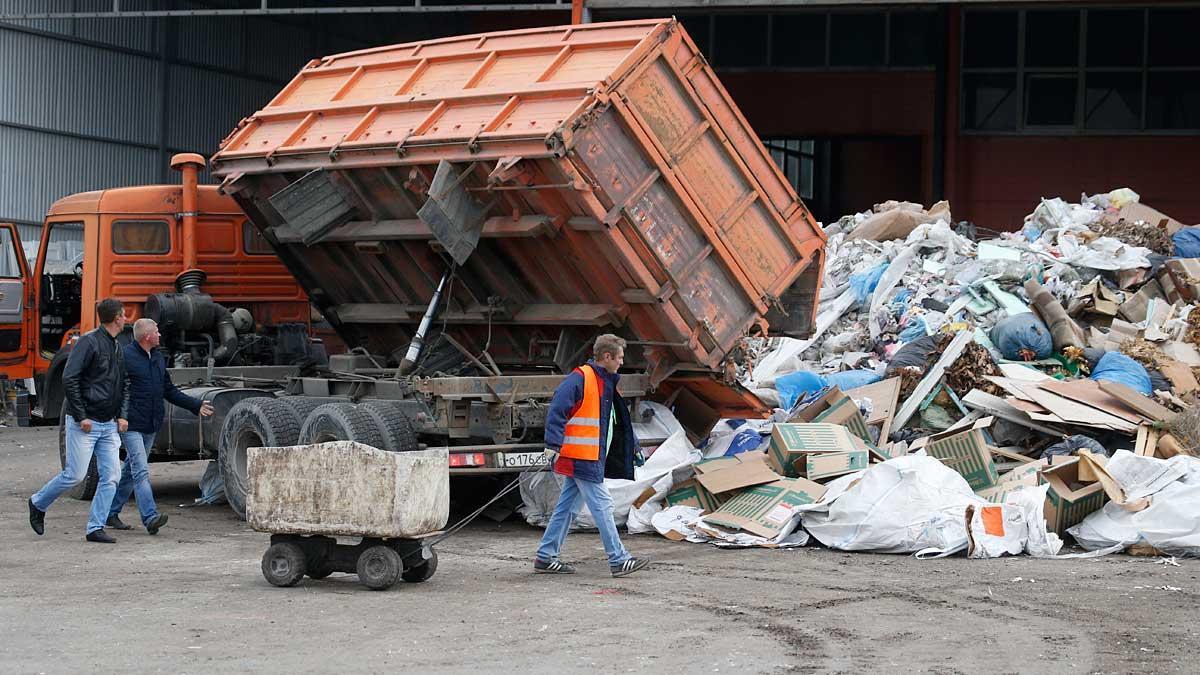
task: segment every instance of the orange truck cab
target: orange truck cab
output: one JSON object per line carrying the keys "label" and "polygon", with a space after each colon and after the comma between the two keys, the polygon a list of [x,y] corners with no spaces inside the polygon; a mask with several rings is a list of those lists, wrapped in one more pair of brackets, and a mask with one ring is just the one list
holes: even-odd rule
{"label": "orange truck cab", "polygon": [[122,300],[129,321],[123,339],[130,340],[133,320],[147,315],[159,322],[163,349],[177,385],[197,384],[218,369],[220,377],[236,377],[244,367],[289,365],[313,357],[320,359],[320,345],[311,341],[311,311],[307,296],[233,200],[219,193],[217,187],[196,185],[205,159],[192,153],[174,156],[172,166],[184,173],[183,185],[153,185],[84,192],[55,201],[46,215],[36,261],[26,261],[17,230],[12,224],[0,224],[0,379],[10,393],[23,390],[17,410],[19,424],[23,413],[46,420],[58,419],[63,400],[61,376],[71,345],[79,335],[98,326],[93,306],[106,296]]}

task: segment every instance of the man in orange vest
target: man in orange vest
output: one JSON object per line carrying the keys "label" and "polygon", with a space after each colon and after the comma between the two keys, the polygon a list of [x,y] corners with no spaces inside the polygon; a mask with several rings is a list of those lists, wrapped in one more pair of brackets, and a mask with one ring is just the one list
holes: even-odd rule
{"label": "man in orange vest", "polygon": [[563,477],[561,494],[535,557],[534,573],[571,574],[576,570],[558,557],[580,503],[585,501],[599,530],[613,577],[623,577],[647,566],[650,560],[631,556],[621,543],[613,514],[613,502],[604,482],[605,478],[633,479],[638,447],[628,408],[617,392],[618,372],[624,357],[625,340],[611,333],[596,337],[593,349],[593,360],[571,372],[557,388],[547,414],[544,437],[548,455],[554,459],[553,471]]}

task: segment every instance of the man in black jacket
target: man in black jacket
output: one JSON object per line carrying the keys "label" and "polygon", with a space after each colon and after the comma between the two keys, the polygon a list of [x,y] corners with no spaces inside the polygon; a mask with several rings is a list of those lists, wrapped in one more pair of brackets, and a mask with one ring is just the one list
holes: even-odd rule
{"label": "man in black jacket", "polygon": [[101,326],[79,338],[70,352],[63,376],[65,396],[63,413],[66,439],[66,467],[29,500],[30,524],[36,534],[43,535],[45,511],[60,495],[85,478],[94,452],[99,475],[86,530],[87,541],[102,543],[116,543],[104,530],[106,517],[115,492],[119,474],[119,432],[125,431],[127,421],[120,417],[126,394],[126,381],[121,347],[116,338],[125,326],[124,305],[116,298],[107,298],[97,303],[96,310]]}
{"label": "man in black jacket", "polygon": [[154,535],[167,521],[167,515],[158,513],[150,484],[147,456],[165,416],[164,398],[177,406],[204,417],[212,415],[213,409],[210,404],[185,394],[174,385],[168,374],[164,357],[158,350],[160,335],[156,321],[143,317],[133,323],[134,342],[124,346],[124,360],[128,384],[128,395],[121,417],[128,421],[128,429],[120,434],[127,456],[106,523],[108,527],[119,530],[133,529],[120,520],[119,514],[132,494],[136,494],[136,500],[141,519],[149,534]]}

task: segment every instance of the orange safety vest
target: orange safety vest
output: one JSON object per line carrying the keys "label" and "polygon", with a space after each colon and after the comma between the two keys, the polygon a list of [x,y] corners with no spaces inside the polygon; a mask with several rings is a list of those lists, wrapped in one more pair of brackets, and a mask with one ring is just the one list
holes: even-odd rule
{"label": "orange safety vest", "polygon": [[599,459],[600,440],[601,385],[593,368],[586,364],[576,370],[584,376],[584,398],[565,425],[563,443],[560,450],[561,457],[594,461]]}

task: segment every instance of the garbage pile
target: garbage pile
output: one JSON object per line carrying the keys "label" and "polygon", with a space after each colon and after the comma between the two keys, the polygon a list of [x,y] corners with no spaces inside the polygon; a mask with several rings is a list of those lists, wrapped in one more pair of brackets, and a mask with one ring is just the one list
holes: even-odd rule
{"label": "garbage pile", "polygon": [[[999,233],[952,221],[950,206],[889,202],[829,225],[826,263],[814,334],[807,338],[747,338],[738,374],[741,384],[775,409],[768,420],[722,420],[704,437],[688,436],[665,407],[644,402],[635,414],[658,445],[633,481],[610,481],[618,518],[632,532],[656,532],[670,539],[732,547],[796,547],[815,542],[837,550],[985,557],[1013,554],[1061,558],[1065,539],[1079,544],[1088,556],[1120,552],[1200,556],[1200,405],[1200,311],[1200,226],[1188,227],[1142,203],[1134,191],[1124,188],[1070,202],[1057,198],[1040,200],[1017,232]],[[531,473],[522,487],[527,521],[544,525],[558,496],[555,476]]]}

